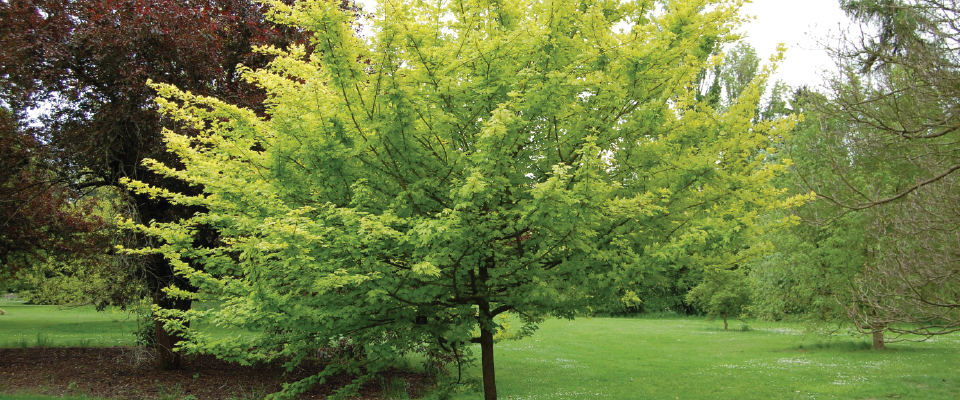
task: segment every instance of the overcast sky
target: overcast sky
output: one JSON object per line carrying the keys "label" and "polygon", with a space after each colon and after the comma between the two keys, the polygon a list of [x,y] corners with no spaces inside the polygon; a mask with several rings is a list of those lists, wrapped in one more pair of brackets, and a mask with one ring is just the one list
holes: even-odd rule
{"label": "overcast sky", "polygon": [[[829,43],[828,37],[837,33],[839,29],[846,29],[848,20],[839,7],[838,0],[755,0],[742,9],[742,13],[755,16],[755,20],[743,27],[743,32],[747,35],[746,39],[757,51],[762,60],[766,60],[772,55],[778,43],[784,43],[788,46],[787,59],[780,67],[776,78],[781,79],[791,86],[808,85],[817,86],[821,80],[820,71],[833,65],[820,43]],[[358,0],[367,12],[373,12],[376,8],[376,0]]]}
{"label": "overcast sky", "polygon": [[743,8],[741,12],[758,17],[742,29],[747,36],[746,40],[755,48],[762,59],[767,59],[774,51],[778,43],[785,43],[788,48],[786,61],[779,68],[777,78],[784,80],[788,84],[794,86],[805,84],[817,86],[821,80],[821,71],[825,68],[829,69],[833,64],[824,49],[823,43],[830,43],[829,37],[835,37],[839,30],[848,28],[848,20],[840,8],[838,0],[756,0]]}

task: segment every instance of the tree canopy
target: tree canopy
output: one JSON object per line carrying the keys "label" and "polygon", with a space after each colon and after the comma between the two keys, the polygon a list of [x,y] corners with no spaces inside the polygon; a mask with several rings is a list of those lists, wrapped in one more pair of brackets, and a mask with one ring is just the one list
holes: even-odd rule
{"label": "tree canopy", "polygon": [[22,127],[7,109],[0,108],[0,147],[3,151],[0,155],[0,281],[11,279],[20,271],[55,254],[72,254],[78,256],[87,253],[96,253],[98,249],[103,247],[105,236],[96,233],[105,226],[104,220],[97,216],[89,215],[89,205],[78,204],[74,201],[79,194],[60,178],[51,164],[44,147],[29,132],[29,128]]}
{"label": "tree canopy", "polygon": [[[222,309],[164,313],[172,326],[197,319],[260,332],[250,341],[220,339],[189,329],[183,348],[246,362],[287,357],[291,367],[342,338],[364,346],[362,361],[327,368],[372,374],[400,352],[423,345],[460,355],[470,352],[467,343],[480,343],[486,399],[496,399],[493,351],[498,316],[507,312],[521,319],[520,333],[529,335],[546,316],[570,318],[607,298],[635,299],[635,293],[621,291],[652,269],[732,264],[758,250],[748,238],[763,228],[757,215],[790,203],[770,181],[785,168],[771,145],[793,125],[793,119],[755,121],[762,85],[772,70],[766,66],[729,107],[719,110],[697,100],[697,75],[722,60],[710,55],[716,46],[736,40],[739,1],[455,1],[384,1],[367,39],[354,36],[354,16],[325,1],[271,2],[271,18],[311,33],[312,54],[300,46],[259,49],[276,57],[267,69],[244,69],[244,76],[267,91],[266,115],[158,83],[160,109],[190,130],[165,132],[167,146],[182,164],[148,163],[153,171],[203,189],[201,194],[183,193],[132,180],[127,183],[143,195],[163,197],[174,204],[205,209],[188,219],[135,228],[160,239],[159,251],[199,290],[167,289],[171,295],[224,301]],[[217,245],[198,244],[195,237],[203,226],[218,231]],[[290,395],[323,378],[323,373],[285,388]]]}
{"label": "tree canopy", "polygon": [[[1,222],[0,229],[21,237],[5,236],[25,244],[33,243],[20,238],[51,237],[47,232],[60,232],[71,223],[62,207],[98,188],[111,187],[120,188],[120,178],[132,178],[180,191],[196,190],[154,174],[142,164],[145,157],[175,162],[163,149],[161,128],[171,122],[158,114],[153,99],[156,93],[146,86],[147,79],[176,85],[193,93],[217,96],[262,112],[263,91],[241,79],[237,69],[239,62],[252,67],[264,66],[269,56],[252,51],[254,46],[268,44],[285,45],[301,38],[296,30],[281,28],[264,20],[263,5],[251,0],[110,0],[17,0],[0,2],[0,103],[9,110],[17,130],[4,130],[4,135],[18,135],[20,142],[31,144],[34,169],[5,169],[0,171],[3,191],[28,170],[31,176],[29,193],[33,214],[22,213],[22,203],[10,201],[0,192],[0,214],[20,218]],[[186,280],[176,278],[170,265],[161,257],[145,257],[130,271],[113,271],[135,275],[109,287],[117,290],[100,297],[123,306],[145,294],[129,290],[128,282],[143,279],[150,296],[162,307],[189,307],[189,303],[168,298],[158,290],[171,284],[186,285]],[[122,198],[126,215],[147,223],[151,221],[174,221],[188,217],[198,210],[174,205],[164,200],[122,191],[111,196]],[[166,340],[168,333],[157,327],[161,367],[176,367],[180,361],[170,350],[176,339]],[[99,245],[86,246],[92,252],[110,252],[108,239]],[[149,246],[147,238],[132,235],[126,239]],[[197,240],[213,243],[212,235]]]}
{"label": "tree canopy", "polygon": [[960,30],[955,22],[960,18],[960,6],[954,1],[906,0],[852,0],[840,2],[849,15],[868,28],[860,35],[848,38],[835,52],[840,73],[828,80],[825,97],[816,102],[816,133],[805,143],[811,162],[797,161],[799,176],[808,188],[816,191],[827,206],[820,215],[835,219],[849,213],[859,213],[865,236],[861,248],[847,249],[863,258],[850,300],[846,305],[851,318],[866,332],[888,331],[928,335],[943,334],[960,329],[957,297],[960,292],[956,278],[957,172],[960,168],[957,141],[960,130],[960,57]]}

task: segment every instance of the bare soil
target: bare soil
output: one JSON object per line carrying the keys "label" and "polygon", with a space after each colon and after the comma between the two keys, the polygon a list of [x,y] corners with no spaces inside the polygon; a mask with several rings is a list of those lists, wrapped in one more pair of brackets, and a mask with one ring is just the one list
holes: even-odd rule
{"label": "bare soil", "polygon": [[[114,347],[109,348],[0,348],[0,393],[28,393],[60,396],[64,395],[119,399],[183,399],[192,397],[198,400],[229,399],[244,399],[255,393],[263,394],[279,391],[283,382],[293,382],[319,372],[324,367],[318,364],[304,365],[288,374],[278,365],[243,366],[219,360],[212,356],[186,356],[182,370],[162,371],[153,368],[153,354],[144,348]],[[421,396],[431,383],[428,377],[418,374],[395,370],[386,372],[363,387],[359,399],[385,399],[389,393],[395,395],[401,379],[406,382],[406,390],[412,399]],[[322,399],[351,381],[352,376],[336,376],[302,396],[303,399]]]}

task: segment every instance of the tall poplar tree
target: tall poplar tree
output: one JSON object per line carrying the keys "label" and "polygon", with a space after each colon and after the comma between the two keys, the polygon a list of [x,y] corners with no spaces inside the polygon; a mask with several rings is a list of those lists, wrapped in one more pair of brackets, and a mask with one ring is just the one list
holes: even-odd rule
{"label": "tall poplar tree", "polygon": [[[167,290],[172,296],[222,300],[222,309],[167,312],[170,328],[187,329],[184,349],[242,361],[285,359],[290,367],[317,355],[316,350],[344,340],[363,346],[362,357],[285,388],[292,395],[342,369],[368,376],[393,361],[398,353],[424,345],[460,356],[479,343],[485,399],[496,399],[494,340],[500,314],[509,313],[522,320],[521,334],[531,334],[545,317],[571,318],[595,304],[624,296],[622,290],[648,271],[682,264],[697,267],[729,261],[755,251],[739,238],[759,228],[757,214],[788,203],[770,181],[784,166],[769,159],[775,138],[788,132],[793,120],[754,122],[762,84],[772,71],[766,67],[733,104],[721,111],[696,101],[697,75],[721,60],[710,55],[714,45],[735,41],[740,1],[513,1],[465,0],[430,2],[383,1],[367,40],[353,35],[353,16],[323,1],[271,2],[273,19],[310,31],[315,52],[308,55],[302,47],[260,49],[277,57],[266,70],[247,70],[244,76],[267,90],[267,117],[213,98],[197,96],[168,85],[157,85],[162,111],[200,134],[165,133],[167,144],[183,166],[151,162],[153,171],[204,189],[197,196],[130,181],[138,193],[208,210],[185,220],[136,227],[163,242],[159,249],[199,291]],[[249,341],[219,339],[180,324],[198,320],[260,332]],[[213,227],[221,237],[219,246],[197,246],[198,227]]]}

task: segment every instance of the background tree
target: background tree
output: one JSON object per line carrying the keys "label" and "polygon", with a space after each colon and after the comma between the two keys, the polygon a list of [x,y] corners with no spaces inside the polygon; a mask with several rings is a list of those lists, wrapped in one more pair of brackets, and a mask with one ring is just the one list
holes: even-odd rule
{"label": "background tree", "polygon": [[[750,262],[748,267],[756,295],[751,311],[762,318],[799,320],[816,325],[849,323],[848,307],[856,302],[857,282],[876,262],[877,236],[872,234],[877,216],[872,212],[850,212],[832,202],[821,199],[792,209],[788,212],[799,222],[787,229],[768,232],[763,239],[773,245],[774,251]],[[804,120],[796,125],[789,139],[784,140],[782,147],[792,162],[789,173],[778,178],[778,183],[790,189],[791,193],[829,193],[854,180],[864,188],[876,188],[888,181],[882,166],[875,163],[880,159],[868,157],[850,146],[851,140],[843,135],[825,135],[823,131],[850,132],[848,123],[841,118],[827,116],[817,109],[826,101],[825,97],[804,87],[795,91],[788,112],[804,114]],[[883,328],[873,330],[875,348],[883,348]]]}
{"label": "background tree", "polygon": [[[827,214],[824,220],[811,219],[823,210],[823,202],[811,202],[792,210],[791,215],[802,217],[797,224],[784,229],[767,233],[762,239],[772,244],[774,250],[749,262],[747,268],[754,295],[749,309],[752,314],[764,319],[801,321],[816,326],[835,325],[839,327],[851,321],[847,307],[855,302],[858,277],[864,273],[870,259],[870,245],[872,236],[867,234],[868,215],[861,213],[850,213],[837,218],[835,214]],[[883,330],[879,328],[874,335],[875,348],[883,348]]]}
{"label": "background tree", "polygon": [[752,46],[746,43],[739,43],[728,51],[725,57],[725,61],[718,77],[727,99],[737,99],[749,86],[758,74],[760,65],[760,60]]}
{"label": "background tree", "polygon": [[713,268],[706,271],[703,282],[691,290],[686,297],[688,302],[705,311],[712,317],[721,316],[724,323],[724,330],[728,330],[728,316],[740,316],[750,303],[752,293],[745,273],[739,269],[733,269]]}
{"label": "background tree", "polygon": [[0,147],[3,151],[0,155],[0,281],[10,280],[35,263],[43,262],[55,254],[70,254],[71,260],[80,260],[86,257],[94,257],[105,244],[105,237],[97,233],[106,225],[102,218],[88,214],[89,205],[76,202],[77,192],[64,182],[50,163],[46,150],[29,132],[28,128],[21,127],[8,109],[0,108]]}
{"label": "background tree", "polygon": [[[708,107],[722,112],[736,105],[744,91],[754,85],[766,94],[754,117],[754,122],[775,121],[793,114],[783,99],[787,86],[779,80],[770,89],[761,73],[760,60],[755,51],[748,43],[739,42],[731,46],[727,54],[721,54],[723,43],[706,40],[701,48],[715,57],[722,57],[723,62],[701,69],[696,79],[697,107]],[[635,302],[618,300],[613,304],[596,308],[600,313],[621,314],[625,313],[675,311],[690,313],[698,311],[687,296],[690,290],[705,282],[704,266],[709,265],[710,270],[719,268],[731,270],[740,268],[744,261],[752,257],[742,252],[743,257],[723,260],[719,259],[696,264],[674,263],[669,268],[644,271],[634,287],[625,288],[623,293],[632,292],[643,301]],[[756,241],[757,231],[745,230],[724,238],[724,248],[716,248],[715,253],[739,254],[742,249],[751,247]],[[768,161],[776,162],[776,154],[764,154]],[[713,261],[721,262],[730,261],[734,264],[708,264]]]}
{"label": "background tree", "polygon": [[[352,35],[352,16],[322,2],[272,3],[274,19],[311,31],[316,52],[308,56],[301,47],[265,50],[278,56],[268,69],[245,74],[268,91],[268,118],[221,101],[158,84],[163,111],[186,126],[204,128],[200,134],[168,132],[167,146],[179,157],[182,167],[151,161],[153,171],[204,188],[198,196],[130,180],[141,195],[163,196],[174,204],[207,209],[188,220],[139,227],[164,243],[159,249],[199,291],[167,290],[182,298],[211,298],[223,301],[223,309],[167,312],[171,326],[188,331],[186,348],[246,362],[284,358],[291,368],[342,337],[365,346],[365,357],[284,388],[293,395],[338,369],[368,377],[394,360],[398,352],[425,344],[461,355],[469,342],[479,343],[485,398],[496,399],[493,337],[498,327],[497,316],[509,312],[520,318],[520,334],[531,334],[538,322],[550,316],[570,318],[592,305],[623,296],[621,289],[635,284],[644,271],[683,266],[729,265],[755,250],[735,239],[759,229],[758,214],[784,205],[780,191],[768,183],[784,166],[767,160],[773,139],[788,132],[793,120],[753,122],[768,68],[725,110],[697,106],[695,85],[698,72],[716,61],[703,41],[732,42],[739,2],[672,1],[660,3],[605,1],[457,1],[433,3],[392,1],[382,4],[370,39],[364,42]],[[250,342],[217,339],[178,322],[204,320],[259,332]],[[197,227],[210,226],[220,233],[223,246],[197,246]],[[635,24],[620,34],[612,28],[623,20]]]}
{"label": "background tree", "polygon": [[951,263],[956,195],[950,192],[960,161],[957,157],[960,102],[960,29],[956,24],[960,8],[955,1],[862,0],[840,2],[850,17],[870,27],[862,37],[847,38],[847,46],[835,51],[841,73],[829,80],[827,97],[817,108],[820,137],[810,142],[816,157],[829,164],[829,168],[801,174],[806,184],[835,209],[834,218],[852,212],[860,213],[864,228],[864,262],[847,309],[859,328],[866,332],[888,331],[929,335],[951,332],[959,326],[956,269]]}
{"label": "background tree", "polygon": [[[677,288],[684,289],[676,299],[685,301],[688,306],[713,316],[722,316],[727,330],[727,316],[732,315],[738,316],[749,307],[753,300],[749,289],[747,272],[743,268],[749,262],[772,248],[757,243],[763,243],[758,237],[775,234],[778,229],[772,229],[765,234],[754,230],[738,232],[725,238],[725,248],[716,250],[722,253],[741,253],[742,257],[708,265],[704,268],[689,269],[687,274],[677,281]],[[766,95],[766,101],[756,108],[753,122],[773,121],[799,114],[787,107],[783,97],[788,87],[779,80],[768,90],[764,75],[760,75],[760,60],[755,51],[748,43],[740,42],[731,47],[723,57],[723,63],[714,67],[710,73],[701,73],[701,82],[713,81],[705,93],[702,82],[699,98],[703,105],[722,110],[735,106],[746,89],[756,87]],[[772,212],[778,217],[766,217],[771,221],[781,219],[790,220],[782,210]],[[777,154],[763,154],[768,162],[775,163],[779,162]],[[756,249],[752,254],[738,251],[745,248]]]}
{"label": "background tree", "polygon": [[[125,237],[115,233],[116,227],[113,221],[125,203],[114,188],[104,188],[104,190],[93,190],[71,199],[65,210],[76,214],[90,225],[94,220],[96,231],[71,233],[77,244],[69,248],[61,247],[44,251],[42,257],[32,258],[9,283],[19,298],[32,304],[81,305],[92,305],[101,310],[111,304],[126,304],[129,299],[140,298],[144,293],[145,271],[130,266],[131,259],[115,252],[112,247],[117,244],[132,244]],[[145,313],[137,317],[145,322],[154,323]]]}
{"label": "background tree", "polygon": [[[74,190],[117,185],[122,178],[131,178],[182,191],[198,190],[152,173],[141,164],[147,156],[174,162],[163,153],[160,131],[168,122],[156,113],[153,91],[145,86],[147,79],[173,84],[198,94],[215,95],[260,111],[264,92],[240,79],[237,65],[262,66],[270,57],[251,51],[257,45],[290,43],[299,37],[296,30],[278,28],[263,19],[262,5],[248,0],[162,1],[129,0],[115,1],[88,0],[80,1],[14,0],[0,3],[0,100],[9,107],[15,120],[25,126],[29,110],[40,110],[38,129],[27,138],[45,148],[44,160],[62,182],[67,182]],[[142,260],[145,282],[155,303],[162,308],[189,308],[190,301],[168,298],[160,288],[185,284],[162,257],[147,256]],[[175,205],[161,199],[127,192],[130,215],[141,221],[173,221],[188,217],[200,209]],[[180,358],[170,350],[178,338],[156,324],[161,368],[175,368]],[[42,220],[20,226],[33,232],[44,232],[51,225]],[[68,198],[54,191],[46,197],[63,203]],[[213,235],[197,239],[215,246]],[[134,299],[106,296],[121,304]],[[144,237],[134,239],[146,244]]]}

